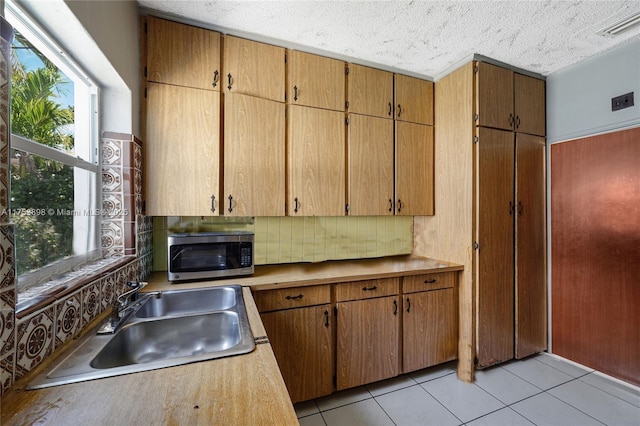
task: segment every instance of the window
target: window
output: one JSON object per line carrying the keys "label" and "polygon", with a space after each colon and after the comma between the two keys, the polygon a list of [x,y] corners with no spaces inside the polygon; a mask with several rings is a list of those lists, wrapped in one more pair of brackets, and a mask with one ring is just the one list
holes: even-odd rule
{"label": "window", "polygon": [[16,29],[12,54],[11,109],[11,145],[10,172],[11,176],[10,211],[11,220],[16,226],[16,254],[15,259],[19,290],[41,282],[87,261],[100,257],[100,191],[97,118],[97,87],[79,67],[23,12],[13,2],[7,1],[5,5],[5,17]]}

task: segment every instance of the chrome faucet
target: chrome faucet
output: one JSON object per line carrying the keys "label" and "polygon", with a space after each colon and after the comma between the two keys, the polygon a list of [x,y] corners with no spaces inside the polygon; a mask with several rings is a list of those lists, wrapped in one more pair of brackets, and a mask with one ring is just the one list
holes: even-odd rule
{"label": "chrome faucet", "polygon": [[135,306],[139,299],[139,290],[145,287],[149,283],[145,282],[135,282],[129,281],[126,285],[132,288],[123,293],[116,298],[116,302],[114,303],[111,317],[98,329],[97,334],[114,334],[120,326],[131,314],[134,310]]}

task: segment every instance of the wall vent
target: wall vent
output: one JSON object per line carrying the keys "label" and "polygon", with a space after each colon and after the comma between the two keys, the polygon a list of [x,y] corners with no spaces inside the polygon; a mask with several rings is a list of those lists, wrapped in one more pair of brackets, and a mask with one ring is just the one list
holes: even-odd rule
{"label": "wall vent", "polygon": [[621,20],[598,31],[597,34],[607,37],[613,37],[618,35],[640,25],[640,11],[638,11]]}

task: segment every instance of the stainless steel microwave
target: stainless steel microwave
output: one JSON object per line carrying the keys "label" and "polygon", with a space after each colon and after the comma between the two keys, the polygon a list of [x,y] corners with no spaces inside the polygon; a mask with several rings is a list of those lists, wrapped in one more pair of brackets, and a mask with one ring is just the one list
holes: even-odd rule
{"label": "stainless steel microwave", "polygon": [[172,234],[168,236],[168,281],[198,280],[246,275],[251,275],[254,271],[254,234],[249,232],[204,232],[200,233],[192,233]]}

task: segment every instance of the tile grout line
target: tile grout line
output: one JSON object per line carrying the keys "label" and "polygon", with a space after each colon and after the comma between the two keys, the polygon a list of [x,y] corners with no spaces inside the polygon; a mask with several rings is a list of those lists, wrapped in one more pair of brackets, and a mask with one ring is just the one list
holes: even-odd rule
{"label": "tile grout line", "polygon": [[447,407],[438,399],[420,384],[418,385],[430,396],[447,411],[453,416],[460,422],[460,425],[464,425],[466,423],[463,421],[457,416]]}

